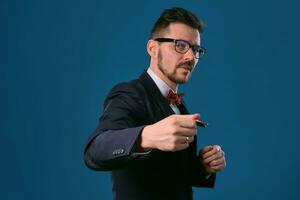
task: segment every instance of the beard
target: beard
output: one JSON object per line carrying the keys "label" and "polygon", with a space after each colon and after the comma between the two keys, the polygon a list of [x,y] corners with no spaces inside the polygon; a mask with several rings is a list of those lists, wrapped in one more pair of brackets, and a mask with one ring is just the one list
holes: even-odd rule
{"label": "beard", "polygon": [[[184,63],[178,63],[173,70],[174,71],[168,71],[167,67],[163,66],[162,62],[163,58],[163,57],[160,50],[158,53],[158,64],[157,62],[158,68],[168,79],[177,84],[183,84],[187,82],[189,78],[191,73],[192,73],[194,67],[193,67],[194,65],[192,61],[182,62]],[[176,72],[178,68],[183,68],[181,67],[185,66],[185,68],[189,68],[190,72],[189,77],[185,78],[181,78],[177,76],[176,77]],[[189,67],[186,67],[187,66]]]}

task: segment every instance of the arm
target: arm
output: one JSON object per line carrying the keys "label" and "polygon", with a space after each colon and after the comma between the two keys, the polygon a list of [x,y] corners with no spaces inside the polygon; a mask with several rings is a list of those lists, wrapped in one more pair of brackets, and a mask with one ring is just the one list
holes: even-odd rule
{"label": "arm", "polygon": [[135,154],[136,142],[139,140],[140,134],[144,127],[143,123],[144,114],[145,112],[143,102],[137,91],[132,87],[127,84],[123,84],[114,88],[107,97],[104,104],[104,110],[102,115],[100,118],[99,123],[97,128],[87,143],[84,152],[84,159],[87,166],[92,169],[97,170],[113,170],[125,166],[131,162],[137,161],[146,157],[146,154]]}

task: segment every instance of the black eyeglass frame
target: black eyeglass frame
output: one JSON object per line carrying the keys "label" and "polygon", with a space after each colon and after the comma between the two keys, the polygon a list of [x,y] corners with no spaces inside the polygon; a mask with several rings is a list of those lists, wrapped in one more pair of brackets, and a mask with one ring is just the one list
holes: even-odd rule
{"label": "black eyeglass frame", "polygon": [[[191,45],[188,41],[181,39],[165,38],[155,38],[152,40],[160,42],[173,42],[175,46],[175,51],[181,54],[184,54],[191,48],[196,59],[200,59],[206,52],[206,48],[202,47],[198,45]],[[181,52],[177,50],[176,45],[176,43],[179,41],[181,41],[189,45],[189,47],[185,52]],[[198,58],[197,55],[197,50],[198,52]]]}

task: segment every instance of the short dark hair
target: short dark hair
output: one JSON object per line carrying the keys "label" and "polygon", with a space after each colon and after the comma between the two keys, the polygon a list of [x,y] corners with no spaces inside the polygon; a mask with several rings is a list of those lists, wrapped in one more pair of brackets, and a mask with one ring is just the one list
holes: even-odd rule
{"label": "short dark hair", "polygon": [[200,34],[202,32],[204,28],[204,24],[201,19],[197,18],[194,14],[182,8],[176,7],[164,10],[154,25],[151,32],[151,38],[155,38],[156,37],[165,29],[172,23],[182,23],[191,27],[198,30]]}

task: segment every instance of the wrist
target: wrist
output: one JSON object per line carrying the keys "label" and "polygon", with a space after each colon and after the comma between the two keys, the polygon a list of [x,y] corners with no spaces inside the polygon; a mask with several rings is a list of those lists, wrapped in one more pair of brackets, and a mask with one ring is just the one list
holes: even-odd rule
{"label": "wrist", "polygon": [[147,151],[151,151],[149,150],[153,149],[153,145],[152,147],[150,140],[148,138],[150,132],[151,134],[151,125],[147,125],[149,126],[145,126],[140,135],[140,146],[142,150]]}

